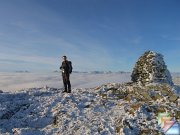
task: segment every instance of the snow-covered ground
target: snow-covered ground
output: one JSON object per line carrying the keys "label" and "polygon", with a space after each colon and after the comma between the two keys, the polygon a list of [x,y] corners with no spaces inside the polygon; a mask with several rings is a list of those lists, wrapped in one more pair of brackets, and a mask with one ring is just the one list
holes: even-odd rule
{"label": "snow-covered ground", "polygon": [[[0,73],[0,90],[7,91],[12,91],[24,89],[29,88],[34,88],[47,86],[55,88],[62,88],[63,86],[61,75],[61,73]],[[72,88],[89,88],[98,86],[105,83],[120,83],[130,81],[130,73],[118,73],[102,74],[82,73],[72,73],[70,78],[71,82]]]}
{"label": "snow-covered ground", "polygon": [[[139,95],[132,97],[132,93],[127,97],[127,87],[120,84],[112,84],[106,84],[95,88],[73,89],[71,94],[62,93],[62,89],[48,88],[50,87],[28,89],[15,92],[6,92],[0,93],[0,134],[3,135],[117,135],[136,135],[141,133],[150,134],[155,132],[160,134],[160,128],[157,123],[157,112],[162,111],[162,107],[168,109],[179,118],[177,113],[179,110],[180,100],[175,96],[169,99],[167,96],[163,99],[158,99],[154,101],[146,95],[146,97]],[[149,90],[160,97],[163,96],[158,94],[153,90]],[[174,102],[169,102],[169,100],[174,100]]]}
{"label": "snow-covered ground", "polygon": [[74,89],[72,94],[68,94],[64,93],[60,90],[49,88],[42,88],[40,89],[30,89],[27,91],[23,91],[16,93],[4,93],[0,94],[0,111],[0,133],[3,134],[8,133],[6,134],[15,133],[25,135],[42,135],[47,134],[72,135],[82,135],[91,134],[93,135],[101,133],[104,134],[115,134],[115,121],[110,116],[120,116],[124,111],[116,105],[115,101],[103,101],[96,92],[92,89]]}
{"label": "snow-covered ground", "polygon": [[[117,135],[115,134],[135,135],[141,133],[149,134],[155,132],[159,133],[160,128],[158,126],[156,117],[158,112],[165,111],[172,112],[179,120],[180,102],[179,95],[173,94],[169,89],[161,91],[157,91],[157,87],[150,87],[146,92],[142,89],[130,84],[125,85],[121,83],[130,81],[130,73],[93,74],[85,73],[73,73],[71,77],[72,87],[73,85],[72,94],[63,93],[62,82],[60,73],[41,74],[29,73],[1,73],[0,82],[0,89],[3,91],[0,91],[0,134],[3,135]],[[178,85],[175,93],[179,93],[180,89]],[[179,76],[175,76],[177,79]],[[165,88],[167,87],[161,86]]]}

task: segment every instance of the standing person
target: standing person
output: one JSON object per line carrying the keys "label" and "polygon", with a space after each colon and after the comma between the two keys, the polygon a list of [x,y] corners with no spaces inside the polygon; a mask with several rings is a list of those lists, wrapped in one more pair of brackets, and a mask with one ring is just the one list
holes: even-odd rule
{"label": "standing person", "polygon": [[72,71],[72,66],[70,61],[68,61],[66,56],[63,56],[62,59],[63,59],[62,66],[61,64],[60,68],[62,71],[62,76],[64,87],[64,91],[63,92],[71,93],[71,85],[70,80],[69,76],[70,78],[70,74]]}

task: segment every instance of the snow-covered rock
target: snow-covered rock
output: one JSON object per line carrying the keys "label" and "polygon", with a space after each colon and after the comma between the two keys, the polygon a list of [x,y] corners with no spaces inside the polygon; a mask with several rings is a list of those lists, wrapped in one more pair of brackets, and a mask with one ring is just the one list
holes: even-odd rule
{"label": "snow-covered rock", "polygon": [[132,77],[132,81],[141,84],[145,85],[151,83],[167,83],[171,85],[173,85],[172,78],[170,72],[169,72],[165,63],[163,59],[163,55],[160,54],[152,51],[147,51],[140,57],[136,63],[131,76]]}

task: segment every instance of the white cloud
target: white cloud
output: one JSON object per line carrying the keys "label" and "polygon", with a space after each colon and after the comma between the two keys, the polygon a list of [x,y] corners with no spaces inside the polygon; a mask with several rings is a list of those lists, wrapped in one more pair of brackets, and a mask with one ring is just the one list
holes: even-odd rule
{"label": "white cloud", "polygon": [[[0,54],[0,58],[12,61],[20,61],[36,63],[43,64],[47,64],[56,66],[60,64],[61,62],[61,56],[63,55],[67,55],[70,60],[72,60],[73,64],[75,70],[85,70],[83,71],[92,70],[105,70],[107,69],[110,64],[111,66],[112,59],[108,52],[108,50],[102,45],[92,41],[84,41],[80,39],[79,38],[77,43],[72,43],[60,37],[59,38],[43,36],[43,38],[31,40],[30,41],[24,40],[17,44],[19,45],[12,46],[11,43],[4,43],[3,47],[2,45],[1,47]],[[52,47],[60,51],[59,52],[59,53],[52,56],[48,54],[48,48],[51,49]],[[45,51],[47,51],[46,53],[44,52],[43,56],[39,54],[43,49],[43,46],[40,45],[46,45],[46,48],[47,47]],[[36,49],[39,44],[41,49]],[[28,47],[32,48],[31,49],[30,48],[28,52]],[[49,52],[52,53],[54,52]]]}
{"label": "white cloud", "polygon": [[0,56],[1,59],[0,60],[4,59],[5,60],[16,61],[31,62],[45,64],[56,65],[53,63],[57,63],[57,59],[56,59],[52,57],[37,56],[25,56],[14,54],[5,54],[1,53]]}
{"label": "white cloud", "polygon": [[[63,86],[61,75],[58,73],[1,73],[0,71],[0,88],[4,91],[11,91],[18,90],[26,88],[43,87],[47,85],[47,86],[55,88],[62,88]],[[71,84],[73,88],[82,88],[95,87],[103,84],[109,82],[118,83],[122,82],[126,82],[130,80],[130,74],[119,74],[115,73],[109,74],[98,74],[100,75],[93,74],[73,73],[71,76]]]}
{"label": "white cloud", "polygon": [[180,36],[172,36],[165,34],[160,36],[162,37],[161,38],[168,40],[175,41],[180,41]]}
{"label": "white cloud", "polygon": [[125,38],[125,41],[132,44],[140,44],[142,42],[143,38],[143,37],[139,35],[140,36],[129,37]]}

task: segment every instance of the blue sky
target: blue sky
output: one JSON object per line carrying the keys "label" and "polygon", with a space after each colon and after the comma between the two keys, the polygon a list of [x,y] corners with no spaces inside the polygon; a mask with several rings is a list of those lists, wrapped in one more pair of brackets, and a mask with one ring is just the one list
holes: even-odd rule
{"label": "blue sky", "polygon": [[169,70],[173,72],[180,72],[180,0],[0,0],[0,72],[7,71],[26,70],[33,71],[45,71],[43,72],[58,70],[61,62],[61,55],[67,55],[68,59],[72,61],[74,70],[83,71],[101,70],[106,71],[132,71],[135,63],[141,54],[142,54],[147,50],[152,50],[163,54],[164,58]]}

